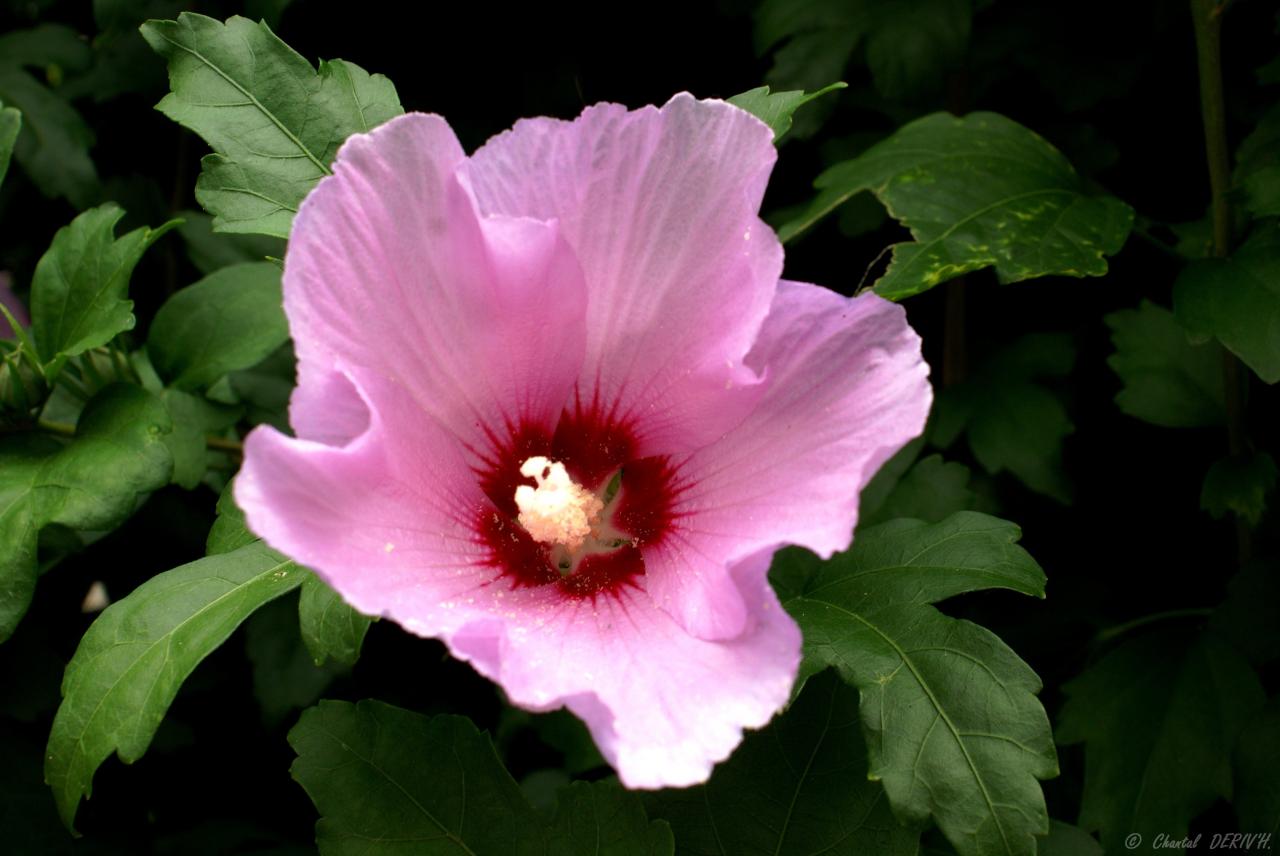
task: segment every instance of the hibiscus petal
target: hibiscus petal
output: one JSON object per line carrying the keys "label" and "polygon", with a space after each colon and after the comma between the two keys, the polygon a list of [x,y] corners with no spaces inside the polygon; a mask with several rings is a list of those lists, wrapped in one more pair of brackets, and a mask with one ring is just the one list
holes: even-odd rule
{"label": "hibiscus petal", "polygon": [[801,637],[798,627],[782,608],[766,581],[770,554],[749,557],[733,568],[730,577],[751,609],[751,621],[742,636],[721,642],[703,641],[688,635],[640,589],[627,589],[615,597],[569,601],[544,597],[545,589],[517,593],[508,619],[480,620],[462,630],[449,644],[454,654],[471,660],[478,670],[503,686],[513,703],[536,711],[565,706],[585,721],[601,751],[628,788],[682,787],[705,781],[714,764],[726,758],[739,743],[744,728],[762,728],[787,701],[800,657]]}
{"label": "hibiscus petal", "polygon": [[[330,365],[335,359],[372,370],[409,390],[422,409],[482,453],[506,427],[530,423],[552,431],[580,369],[585,342],[585,288],[580,268],[555,224],[505,216],[479,218],[469,192],[454,175],[465,156],[447,124],[437,116],[411,114],[392,120],[369,134],[354,136],[340,150],[333,172],[307,197],[293,225],[284,273],[285,305],[302,364]],[[292,408],[300,436],[332,436],[322,409],[307,404],[311,393],[304,374],[304,388]]]}
{"label": "hibiscus petal", "polygon": [[740,611],[725,566],[740,556],[789,544],[805,546],[825,557],[848,547],[857,518],[859,493],[885,460],[923,430],[932,398],[918,336],[907,324],[904,309],[871,293],[850,299],[813,285],[783,282],[747,364],[765,374],[767,389],[755,411],[731,433],[678,464],[682,487],[676,492],[672,531],[661,543],[644,551],[649,589],[657,601],[692,632],[705,638],[722,638],[738,632]]}
{"label": "hibiscus petal", "polygon": [[[341,446],[287,436],[267,426],[254,430],[245,441],[245,461],[235,483],[236,502],[244,511],[250,529],[274,547],[316,571],[360,611],[375,615],[430,613],[449,597],[492,581],[498,572],[482,563],[486,551],[474,535],[473,521],[479,510],[492,507],[477,485],[457,440],[426,415],[406,390],[364,371],[332,372],[315,382],[345,400],[360,392],[366,429]],[[348,412],[356,407],[348,399],[341,407]]]}
{"label": "hibiscus petal", "polygon": [[588,289],[586,358],[579,386],[582,397],[637,423],[642,455],[698,448],[737,423],[755,403],[757,377],[741,365],[772,299],[782,262],[782,250],[773,233],[756,215],[776,154],[769,128],[748,113],[721,101],[698,101],[682,93],[660,109],[648,108],[630,112],[618,105],[592,106],[573,122],[544,119],[524,120],[477,151],[465,170],[482,211],[557,220],[584,269]]}

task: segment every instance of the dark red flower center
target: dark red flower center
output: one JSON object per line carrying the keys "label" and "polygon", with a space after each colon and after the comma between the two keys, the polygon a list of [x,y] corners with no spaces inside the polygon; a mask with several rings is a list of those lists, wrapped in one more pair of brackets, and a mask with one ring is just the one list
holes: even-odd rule
{"label": "dark red flower center", "polygon": [[[480,455],[481,463],[475,469],[482,488],[494,504],[476,519],[476,532],[487,549],[487,562],[515,586],[557,586],[560,592],[571,598],[593,598],[602,594],[615,594],[628,585],[634,585],[645,569],[641,547],[659,542],[668,531],[673,518],[674,472],[666,456],[638,457],[635,430],[629,423],[604,412],[597,406],[583,408],[579,402],[564,412],[554,432],[531,424],[504,425],[500,432],[487,430],[491,451]],[[606,486],[618,477],[618,491],[604,510],[605,526],[623,536],[574,559],[571,570],[565,567],[564,550],[535,540],[519,522],[515,495],[517,487],[535,482],[519,473],[523,462],[538,456],[563,464],[573,481],[589,491],[607,495]]]}

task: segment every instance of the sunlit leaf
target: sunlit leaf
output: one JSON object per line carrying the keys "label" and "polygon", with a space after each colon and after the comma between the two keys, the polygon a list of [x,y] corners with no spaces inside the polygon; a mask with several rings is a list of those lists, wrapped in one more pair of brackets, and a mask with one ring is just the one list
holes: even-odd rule
{"label": "sunlit leaf", "polygon": [[1177,279],[1174,289],[1174,312],[1179,322],[1193,335],[1203,339],[1215,337],[1269,385],[1280,381],[1280,284],[1280,224],[1269,222],[1258,227],[1248,241],[1226,259],[1205,259],[1189,265]]}
{"label": "sunlit leaf", "polygon": [[147,349],[156,370],[166,381],[181,389],[205,388],[229,372],[252,367],[280,347],[290,337],[281,298],[281,270],[277,265],[264,261],[238,264],[220,269],[192,285],[177,291],[157,312],[148,335]]}
{"label": "sunlit leaf", "polygon": [[771,93],[769,85],[752,89],[727,99],[731,103],[753,114],[770,126],[774,133],[774,142],[777,143],[791,128],[793,115],[799,108],[823,95],[847,87],[844,82],[835,82],[815,91],[807,93],[803,91],[783,91]]}
{"label": "sunlit leaf", "polygon": [[831,665],[860,692],[861,719],[869,750],[871,776],[881,781],[897,816],[907,823],[922,824],[931,816],[962,855],[1035,854],[1036,837],[1048,833],[1048,818],[1038,780],[1056,775],[1057,764],[1047,717],[1036,696],[1041,686],[1036,674],[993,634],[977,625],[945,616],[930,604],[961,593],[988,588],[1004,588],[1043,597],[1044,573],[1016,543],[1020,531],[1014,525],[975,512],[961,512],[935,525],[901,519],[859,532],[852,549],[825,563],[802,551],[788,550],[776,558],[770,580],[804,633],[803,677]]}
{"label": "sunlit leaf", "polygon": [[996,113],[974,113],[960,119],[940,112],[909,123],[856,158],[827,169],[815,183],[820,192],[806,212],[778,230],[783,242],[797,236],[858,192],[871,191],[912,234],[915,242],[895,244],[888,269],[875,286],[877,293],[892,299],[905,298],[969,271],[993,266],[1001,282],[1015,282],[1046,275],[1099,276],[1107,272],[1106,257],[1120,251],[1134,219],[1132,209],[1112,197],[1087,195],[1078,174],[1058,151],[1035,133]]}
{"label": "sunlit leaf", "polygon": [[1154,424],[1167,427],[1193,427],[1222,424],[1225,420],[1222,350],[1212,343],[1193,344],[1170,311],[1144,300],[1137,309],[1114,312],[1103,318],[1111,330],[1115,351],[1108,359],[1108,364],[1120,378],[1125,387],[1116,395],[1116,403],[1124,413]]}
{"label": "sunlit leaf", "polygon": [[53,523],[76,529],[112,529],[130,515],[140,497],[168,483],[173,465],[163,437],[170,429],[170,418],[159,401],[138,387],[113,384],[102,391],[84,408],[73,439],[65,444],[33,431],[0,437],[0,642],[8,638],[26,611],[36,583],[38,533]]}
{"label": "sunlit leaf", "polygon": [[[1266,699],[1256,675],[1238,654],[1211,634],[1190,635],[1172,630],[1145,635],[1126,641],[1064,687],[1068,698],[1059,715],[1057,738],[1063,744],[1085,743],[1085,781],[1080,826],[1099,833],[1106,853],[1159,853],[1157,835],[1176,841],[1187,835],[1190,821],[1219,798],[1230,796],[1232,785],[1231,752],[1242,729]],[[1134,833],[1143,839],[1138,848],[1126,846],[1124,839]]]}
{"label": "sunlit leaf", "polygon": [[739,856],[773,856],[785,853],[821,853],[836,856],[915,856],[920,831],[900,825],[891,812],[881,784],[867,777],[867,749],[860,732],[857,694],[832,674],[826,673],[810,678],[796,701],[763,732],[748,735],[729,760],[718,766],[707,784],[696,788],[662,790],[645,796],[649,815],[670,822],[681,856],[718,856],[727,852]]}
{"label": "sunlit leaf", "polygon": [[394,87],[387,79],[340,60],[320,63],[319,71],[272,33],[265,23],[232,16],[225,23],[186,11],[175,21],[150,21],[142,26],[142,34],[157,52],[168,60],[171,91],[157,107],[169,117],[199,134],[216,152],[206,157],[195,194],[203,207],[215,216],[216,231],[251,232],[286,237],[301,198],[329,171],[338,147],[350,134],[367,131],[402,112]]}
{"label": "sunlit leaf", "polygon": [[127,298],[130,277],[134,268],[148,247],[176,223],[172,221],[156,229],[141,227],[118,238],[113,234],[115,226],[125,211],[109,203],[84,212],[56,233],[49,248],[36,266],[31,291],[32,330],[42,359],[49,365],[48,374],[52,377],[60,371],[67,359],[108,342],[116,335],[134,326],[133,302]]}
{"label": "sunlit leaf", "polygon": [[600,851],[623,856],[656,856],[673,853],[670,830],[661,822],[648,823],[638,796],[606,783],[577,785],[562,799],[555,819],[550,822],[534,810],[499,761],[487,736],[462,716],[428,717],[370,699],[354,704],[326,700],[305,712],[288,737],[298,756],[290,770],[322,814],[316,832],[321,856],[396,854],[471,854],[486,856],[553,853],[568,856],[582,852],[581,841],[599,845]]}
{"label": "sunlit leaf", "polygon": [[303,583],[305,571],[259,542],[228,553],[210,556],[152,577],[123,599],[109,606],[86,632],[65,672],[62,703],[55,718],[46,755],[45,775],[65,824],[72,826],[80,799],[91,795],[94,771],[113,751],[127,764],[142,757],[181,685],[200,662],[224,642],[247,617],[264,604]]}

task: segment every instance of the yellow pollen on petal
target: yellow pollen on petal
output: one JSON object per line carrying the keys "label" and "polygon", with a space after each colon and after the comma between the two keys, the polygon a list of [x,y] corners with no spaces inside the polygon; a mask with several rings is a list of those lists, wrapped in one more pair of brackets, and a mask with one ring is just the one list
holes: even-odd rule
{"label": "yellow pollen on petal", "polygon": [[540,456],[535,456],[525,460],[520,469],[521,475],[535,479],[537,486],[522,485],[517,487],[514,499],[519,510],[518,521],[535,540],[543,543],[560,544],[572,552],[578,549],[592,532],[604,505],[599,497],[572,481],[563,464]]}

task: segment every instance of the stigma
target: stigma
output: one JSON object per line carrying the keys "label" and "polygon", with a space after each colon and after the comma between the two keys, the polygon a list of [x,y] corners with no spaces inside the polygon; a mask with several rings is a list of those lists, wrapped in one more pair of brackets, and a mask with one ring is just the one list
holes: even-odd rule
{"label": "stigma", "polygon": [[605,504],[597,495],[574,482],[568,474],[563,464],[541,456],[527,458],[520,468],[520,475],[535,479],[536,487],[521,485],[517,487],[514,498],[518,509],[518,521],[534,540],[543,543],[563,546],[571,553],[576,552],[592,534]]}

